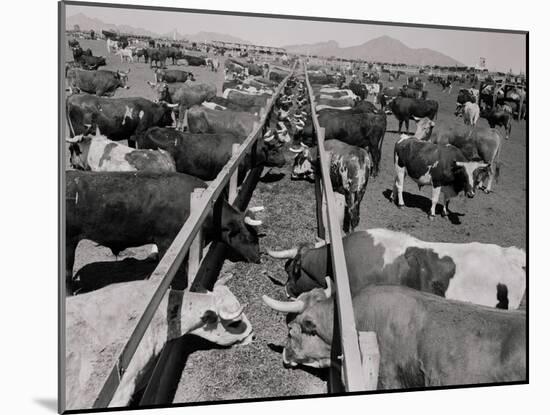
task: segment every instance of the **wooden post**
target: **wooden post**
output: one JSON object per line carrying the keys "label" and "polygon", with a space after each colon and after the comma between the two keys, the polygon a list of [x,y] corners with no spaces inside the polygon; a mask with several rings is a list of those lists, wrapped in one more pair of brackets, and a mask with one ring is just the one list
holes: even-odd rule
{"label": "wooden post", "polygon": [[[237,193],[238,179],[238,175],[239,169],[237,168],[232,175],[229,182],[229,191],[228,200],[230,204],[232,204],[236,197]],[[233,156],[239,152],[240,144],[236,143],[235,142],[232,146],[232,156]]]}
{"label": "wooden post", "polygon": [[[187,272],[188,276],[187,286],[190,287],[198,271],[202,257],[202,242],[202,232],[203,231],[199,230],[192,243],[189,249],[188,266]],[[191,193],[190,202],[190,211],[192,212],[198,208],[199,203],[204,191],[205,190],[201,188],[197,188]]]}
{"label": "wooden post", "polygon": [[[326,240],[326,233],[325,229],[326,217],[326,201],[324,193],[322,190],[321,177],[320,170],[315,175],[315,186],[316,206],[318,238]],[[320,155],[318,152],[318,157],[317,164],[320,168],[321,163],[320,159]],[[319,132],[319,135],[324,134],[324,128],[322,127]]]}
{"label": "wooden post", "polygon": [[266,110],[265,107],[262,107],[260,110],[260,120],[264,120],[262,119],[264,118],[266,114]]}
{"label": "wooden post", "polygon": [[367,332],[359,331],[359,347],[361,352],[362,362],[361,361],[365,385],[365,391],[377,390],[379,372],[380,356],[376,333],[371,331]]}

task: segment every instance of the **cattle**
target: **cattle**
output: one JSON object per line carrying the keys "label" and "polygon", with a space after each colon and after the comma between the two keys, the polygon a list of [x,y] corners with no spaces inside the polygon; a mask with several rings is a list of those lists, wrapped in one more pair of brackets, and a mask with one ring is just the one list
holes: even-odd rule
{"label": "cattle", "polygon": [[474,126],[476,125],[480,115],[480,109],[477,103],[466,102],[462,108],[462,114],[465,124],[470,126]]}
{"label": "cattle", "polygon": [[[504,382],[518,382],[527,380],[526,333],[526,313],[522,311],[503,311],[457,301],[449,301],[429,293],[421,292],[407,287],[379,285],[366,287],[351,298],[357,330],[375,332],[380,352],[377,390],[419,388]],[[283,361],[287,367],[301,365],[319,368],[331,366],[331,350],[334,322],[334,302],[331,289],[324,290],[316,289],[291,302],[282,302],[263,295],[263,301],[270,307],[278,312],[291,313],[287,319],[289,334],[283,353]]]}
{"label": "cattle", "polygon": [[374,104],[368,101],[358,101],[354,106],[336,107],[331,106],[327,105],[316,105],[316,111],[318,114],[322,111],[329,111],[331,110],[340,111],[352,114],[369,113],[376,114],[380,114],[380,110],[378,110]]}
{"label": "cattle", "polygon": [[400,94],[400,89],[399,89],[395,87],[385,87],[379,94],[378,96],[378,100],[383,110],[386,110],[388,104]]}
{"label": "cattle", "polygon": [[[519,306],[526,284],[526,276],[524,268],[526,264],[526,253],[517,247],[501,247],[497,245],[474,242],[466,243],[444,243],[423,241],[408,234],[387,229],[370,229],[365,231],[355,231],[342,238],[351,292],[355,294],[368,285],[377,284],[405,285],[416,289],[433,293],[451,299],[466,301],[491,307],[515,309]],[[330,252],[327,245],[322,243],[313,248],[305,246],[278,251],[269,250],[268,255],[280,259],[290,259],[285,266],[288,276],[286,291],[290,296],[295,297],[314,288],[325,287],[325,276],[334,277],[330,264]],[[507,287],[507,296],[499,299],[499,286]]]}
{"label": "cattle", "polygon": [[132,49],[128,48],[124,48],[126,49],[118,49],[115,54],[115,55],[120,56],[121,62],[127,61],[133,63],[133,53]]}
{"label": "cattle", "polygon": [[188,112],[189,131],[193,133],[229,133],[245,139],[252,131],[254,123],[259,121],[259,117],[247,112],[240,112],[228,110],[224,111],[218,111],[198,106],[194,106]]}
{"label": "cattle", "polygon": [[472,128],[463,124],[457,123],[440,123],[433,131],[430,140],[434,143],[441,145],[450,144],[460,149],[464,156],[470,161],[482,159],[481,160],[490,165],[489,175],[486,179],[479,183],[480,187],[484,192],[488,193],[492,191],[492,184],[494,179],[498,178],[500,166],[500,162],[499,158],[502,145],[502,138],[500,134],[496,129],[483,127],[478,127]]}
{"label": "cattle", "polygon": [[150,64],[150,66],[152,69],[154,61],[156,67],[164,67],[166,63],[167,56],[165,51],[161,49],[155,48],[148,48],[147,50],[147,54]]}
{"label": "cattle", "polygon": [[183,128],[184,124],[184,119],[188,109],[194,106],[199,105],[205,101],[209,101],[217,95],[217,90],[215,85],[207,83],[190,82],[189,80],[183,83],[176,83],[168,84],[164,82],[156,84],[150,83],[151,87],[157,90],[158,101],[173,104],[178,104],[179,110],[179,114],[177,128]]}
{"label": "cattle", "polygon": [[501,126],[505,131],[505,138],[508,140],[511,132],[511,127],[512,115],[508,112],[501,109],[493,108],[493,109],[481,111],[480,115],[482,118],[486,118],[491,128],[496,128],[494,127]]}
{"label": "cattle", "polygon": [[426,100],[403,97],[397,97],[388,104],[388,106],[397,119],[399,123],[398,133],[401,133],[402,124],[405,122],[406,131],[409,132],[409,121],[411,118],[418,117],[418,118],[427,117],[433,120],[436,118],[438,110],[438,102],[433,100]]}
{"label": "cattle", "polygon": [[254,105],[248,106],[239,104],[222,97],[216,96],[209,101],[212,103],[216,104],[217,106],[221,106],[227,109],[234,111],[240,111],[249,112],[255,115],[258,115],[263,107],[259,105]]}
{"label": "cattle", "polygon": [[180,58],[186,60],[189,66],[206,66],[207,64],[206,59],[202,57],[200,57],[189,55],[184,55]]}
{"label": "cattle", "polygon": [[180,82],[184,82],[188,80],[195,81],[194,75],[190,72],[180,70],[170,69],[172,70],[164,69],[159,69],[158,67],[155,71],[155,82],[162,82],[171,83]]}
{"label": "cattle", "polygon": [[[231,158],[233,144],[241,144],[245,136],[237,136],[227,133],[203,134],[186,133],[173,129],[155,127],[148,130],[139,137],[137,141],[139,149],[164,149],[172,155],[176,163],[177,172],[187,173],[203,180],[214,180],[218,174]],[[272,167],[283,167],[285,163],[283,148],[281,141],[272,136],[258,139],[254,157],[248,154],[239,166],[239,179],[243,179],[246,171],[253,167],[261,166]]]}
{"label": "cattle", "polygon": [[95,70],[102,66],[106,66],[106,61],[104,57],[92,56],[92,53],[90,49],[83,51],[81,47],[73,48],[73,57],[75,62],[85,69],[91,70]]}
{"label": "cattle", "polygon": [[113,71],[101,70],[97,71],[93,70],[85,70],[73,68],[67,71],[67,80],[70,90],[82,91],[100,96],[113,96],[118,88],[130,89],[127,83],[129,71],[125,72],[121,71]]}
{"label": "cattle", "polygon": [[253,94],[247,93],[233,89],[226,89],[223,94],[223,98],[227,99],[228,101],[233,102],[241,106],[258,106],[265,107],[267,101],[270,96],[269,94]]}
{"label": "cattle", "polygon": [[[128,323],[138,318],[146,307],[156,287],[155,282],[145,281],[136,281],[109,286],[97,291],[67,298],[65,308],[66,344],[65,348],[66,410],[82,410],[91,408],[100,391],[131,333],[134,325]],[[120,373],[120,381],[109,407],[127,407],[143,379],[143,374],[153,363],[165,344],[188,333],[201,337],[220,346],[243,345],[252,341],[253,329],[238,300],[222,280],[212,290],[204,293],[172,290],[164,296],[147,330],[126,370]]]}
{"label": "cattle", "polygon": [[[352,231],[358,226],[360,218],[360,205],[366,190],[372,166],[372,162],[368,153],[365,149],[347,144],[338,140],[325,140],[325,149],[328,156],[330,171],[330,178],[334,191],[343,195],[345,199],[345,205],[342,230],[346,233]],[[306,147],[296,151],[291,148],[292,152],[298,152],[294,160],[292,179],[306,179],[313,180],[315,174],[320,174],[318,163],[318,147],[310,149]]]}
{"label": "cattle", "polygon": [[118,42],[109,38],[107,38],[106,43],[107,52],[108,54],[114,52],[116,52],[118,48]]}
{"label": "cattle", "polygon": [[157,151],[153,150],[137,150],[113,141],[102,135],[97,130],[96,135],[79,135],[72,138],[65,138],[69,144],[70,160],[71,167],[82,170],[99,171],[138,171],[163,172],[176,172],[176,164],[170,153],[161,149]]}
{"label": "cattle", "polygon": [[93,262],[85,265],[76,272],[73,279],[74,295],[82,294],[100,289],[111,284],[142,280],[148,279],[158,264],[158,252],[152,252],[148,257],[142,260],[132,257],[128,257],[121,260]]}
{"label": "cattle", "polygon": [[[120,172],[85,172],[84,171],[66,171],[66,284],[68,294],[73,292],[72,273],[77,245],[81,239],[89,239],[110,249],[115,256],[124,249],[152,243],[156,244],[161,259],[190,214],[190,196],[194,189],[207,187],[206,183],[192,176],[180,173]],[[226,200],[220,200],[219,209],[214,207],[215,214],[211,211],[202,226],[202,234],[205,241],[221,241],[231,247],[238,258],[243,258],[248,261],[259,263],[260,257],[257,234],[253,226],[261,225],[261,221],[255,220],[234,208]],[[175,288],[187,286],[185,266],[179,269],[171,285]]]}
{"label": "cattle", "polygon": [[136,58],[137,62],[139,62],[140,57],[142,57],[143,55],[145,63],[147,63],[149,58],[148,54],[148,50],[145,48],[138,48],[134,50],[134,55]]}
{"label": "cattle", "polygon": [[69,39],[68,42],[69,47],[71,48],[75,48],[80,47],[80,43],[75,39]]}
{"label": "cattle", "polygon": [[84,94],[70,95],[66,101],[67,113],[66,113],[71,137],[82,134],[87,134],[97,128],[110,139],[115,141],[128,140],[131,146],[135,140],[135,135],[146,130],[151,127],[156,126],[162,127],[171,125],[176,120],[173,113],[174,107],[164,103],[155,103],[143,98],[107,98]]}
{"label": "cattle", "polygon": [[452,89],[453,85],[451,81],[448,79],[441,79],[439,83],[440,83],[443,92],[448,89],[448,93],[450,96]]}
{"label": "cattle", "polygon": [[428,140],[432,136],[432,132],[435,125],[434,121],[426,117],[421,118],[415,117],[416,125],[416,129],[414,137],[423,140]]}
{"label": "cattle", "polygon": [[442,215],[447,217],[449,201],[463,191],[469,199],[474,197],[476,189],[489,175],[489,164],[482,161],[468,161],[464,155],[457,147],[450,145],[439,145],[403,135],[396,143],[394,148],[395,178],[391,195],[391,200],[396,201],[400,208],[405,206],[402,193],[406,173],[418,184],[419,188],[427,185],[432,187],[431,208],[429,214],[430,219],[435,218],[435,212],[439,199],[440,193],[443,192],[443,206]]}
{"label": "cattle", "polygon": [[[325,128],[325,137],[328,139],[337,139],[348,144],[364,148],[369,151],[373,164],[371,173],[374,178],[378,175],[381,156],[381,150],[386,128],[387,122],[385,114],[375,114],[362,112],[357,114],[344,112],[340,113],[336,111],[323,111],[318,114],[318,119],[320,126]],[[313,137],[313,128],[312,123],[309,119],[304,127],[300,136],[307,139]]]}

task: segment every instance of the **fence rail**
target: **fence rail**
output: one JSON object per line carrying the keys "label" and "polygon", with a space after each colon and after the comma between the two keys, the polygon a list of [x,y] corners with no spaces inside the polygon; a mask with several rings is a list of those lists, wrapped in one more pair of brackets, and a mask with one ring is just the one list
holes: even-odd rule
{"label": "fence rail", "polygon": [[[338,356],[342,364],[342,381],[347,392],[355,392],[376,389],[378,365],[378,352],[375,333],[369,332],[357,334],[346,262],[332,184],[330,178],[330,168],[324,144],[325,138],[325,129],[320,126],[316,112],[315,96],[309,78],[306,65],[304,64],[305,77],[311,106],[311,116],[317,139],[319,163],[320,167],[322,186],[316,185],[317,190],[322,187],[322,196],[316,191],[318,211],[319,236],[330,242],[330,248],[336,291],[336,306],[335,310],[338,320],[336,326],[339,327],[342,355]],[[319,218],[321,198],[325,199],[327,224],[322,224]],[[328,239],[324,231],[323,227],[328,229]]]}
{"label": "fence rail", "polygon": [[[196,273],[201,256],[200,229],[209,212],[228,184],[230,186],[230,204],[235,196],[236,177],[238,173],[238,166],[255,144],[259,134],[268,120],[275,101],[294,71],[294,66],[287,77],[280,83],[272,97],[268,99],[266,106],[260,114],[260,120],[254,124],[252,131],[238,149],[234,150],[231,158],[210,185],[199,194],[192,196],[193,208],[188,218],[150,277],[150,281],[157,284],[147,305],[134,327],[132,333],[119,356],[94,403],[93,408],[107,408],[115,393],[124,373],[131,361],[150,323],[170,285],[178,269],[193,244],[195,253],[190,254],[190,260],[189,269]],[[193,275],[191,275],[187,285],[191,286]]]}

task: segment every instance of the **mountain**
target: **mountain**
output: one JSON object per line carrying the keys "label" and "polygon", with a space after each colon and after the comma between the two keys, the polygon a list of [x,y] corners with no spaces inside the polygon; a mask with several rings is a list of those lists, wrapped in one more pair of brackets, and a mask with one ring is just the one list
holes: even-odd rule
{"label": "mountain", "polygon": [[[91,18],[82,13],[74,15],[66,18],[66,29],[73,29],[74,25],[78,25],[81,30],[92,30],[99,32],[104,29],[106,30],[130,34],[160,38],[167,38],[172,39],[174,35],[174,30],[163,34],[156,33],[142,28],[137,28],[127,25],[118,25],[107,23],[95,18]],[[213,32],[208,32],[202,31],[195,34],[180,34],[176,29],[176,39],[179,40],[185,39],[194,42],[210,41],[215,40],[237,43],[250,44],[251,42],[234,36]]]}
{"label": "mountain", "polygon": [[93,29],[94,31],[99,32],[104,29],[106,30],[118,32],[143,36],[159,37],[158,34],[143,28],[137,28],[127,25],[118,25],[107,23],[95,18],[91,18],[82,13],[71,16],[66,17],[66,29],[73,29],[74,25],[78,25],[81,30],[89,30]]}
{"label": "mountain", "polygon": [[402,63],[414,65],[425,65],[427,64],[445,66],[464,65],[455,59],[435,50],[424,48],[415,49],[409,47],[400,41],[388,36],[381,36],[356,46],[346,47],[340,47],[337,42],[331,41],[306,45],[292,45],[285,47],[288,52],[315,55],[328,57],[333,56],[347,58],[363,59],[368,61],[394,63]]}

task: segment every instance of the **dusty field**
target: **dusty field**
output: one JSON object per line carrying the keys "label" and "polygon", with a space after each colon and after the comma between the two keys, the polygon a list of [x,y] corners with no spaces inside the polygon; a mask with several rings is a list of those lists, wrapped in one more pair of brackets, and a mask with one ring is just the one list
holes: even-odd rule
{"label": "dusty field", "polygon": [[[323,372],[284,369],[280,352],[287,336],[285,317],[270,310],[261,301],[262,294],[284,299],[283,287],[272,280],[285,282],[284,261],[277,261],[265,256],[261,264],[225,263],[222,273],[235,276],[227,285],[246,307],[245,311],[255,330],[256,338],[250,345],[240,347],[195,351],[189,357],[173,402],[194,402],[216,400],[304,395],[326,393],[326,381]],[[382,152],[381,172],[378,178],[370,180],[361,209],[361,229],[383,227],[406,232],[425,240],[448,242],[466,242],[470,241],[491,242],[505,246],[514,245],[525,249],[526,241],[526,122],[513,122],[511,139],[505,141],[501,154],[502,167],[500,180],[494,187],[494,193],[487,195],[478,193],[474,199],[456,198],[450,204],[451,211],[459,213],[450,220],[439,217],[431,222],[426,215],[430,205],[430,188],[419,191],[417,185],[406,179],[404,196],[406,206],[402,211],[388,201],[393,179],[392,150],[397,137],[397,121],[390,115]],[[315,206],[313,185],[305,182],[290,182],[292,153],[288,151],[284,177],[277,182],[259,182],[250,205],[263,205],[267,210],[261,214],[265,225],[260,229],[265,235],[261,240],[262,249],[291,247],[301,242],[314,242],[316,230]],[[107,69],[131,69],[129,81],[131,89],[117,91],[116,96],[140,96],[153,99],[151,88],[144,81],[155,79],[147,63],[122,64],[117,56],[109,55]],[[75,270],[87,263],[102,260],[116,260],[108,251],[86,240],[78,247]],[[451,94],[441,94],[440,87],[428,84],[429,97],[438,100],[440,106],[438,120],[452,118],[459,85],[455,85]],[[222,81],[223,71],[216,74],[201,68],[178,67],[192,71],[198,80]],[[83,48],[91,47],[95,54],[106,55],[104,41],[81,41]],[[142,259],[149,251],[143,247],[126,250],[122,255],[136,255]],[[387,84],[387,77],[384,73],[382,81]],[[480,124],[487,125],[486,120],[481,119]],[[411,121],[411,132],[415,128]]]}

